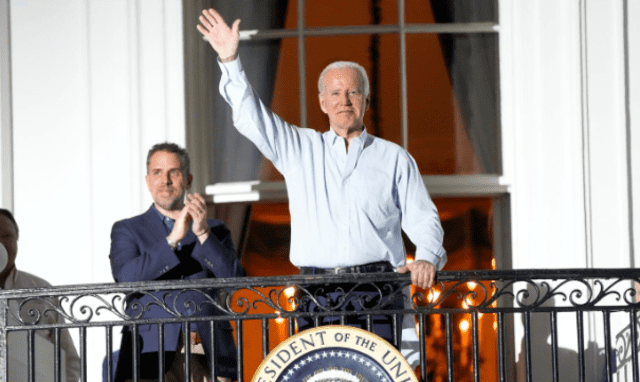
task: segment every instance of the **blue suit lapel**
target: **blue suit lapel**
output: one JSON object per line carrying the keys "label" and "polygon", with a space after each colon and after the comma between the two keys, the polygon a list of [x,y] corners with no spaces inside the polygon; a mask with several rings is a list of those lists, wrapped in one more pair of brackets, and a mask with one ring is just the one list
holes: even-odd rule
{"label": "blue suit lapel", "polygon": [[143,220],[143,224],[149,236],[159,240],[164,238],[168,235],[167,229],[155,210],[151,206],[146,213],[142,215]]}

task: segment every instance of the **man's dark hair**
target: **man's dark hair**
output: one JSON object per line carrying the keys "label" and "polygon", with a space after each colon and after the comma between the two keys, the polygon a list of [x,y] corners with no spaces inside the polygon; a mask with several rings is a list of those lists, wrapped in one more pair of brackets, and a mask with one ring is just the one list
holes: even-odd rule
{"label": "man's dark hair", "polygon": [[13,215],[9,210],[2,208],[0,208],[0,215],[7,217],[14,225],[16,230],[16,238],[18,238],[19,234],[19,230],[18,225]]}
{"label": "man's dark hair", "polygon": [[146,161],[147,171],[148,173],[151,158],[156,152],[161,151],[177,154],[180,160],[180,168],[182,172],[186,177],[190,172],[190,160],[187,151],[174,143],[165,142],[156,144],[149,150]]}

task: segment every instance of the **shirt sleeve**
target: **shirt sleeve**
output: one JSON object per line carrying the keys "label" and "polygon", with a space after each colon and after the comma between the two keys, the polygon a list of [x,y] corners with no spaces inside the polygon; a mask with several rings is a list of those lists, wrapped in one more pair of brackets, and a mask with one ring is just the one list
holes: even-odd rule
{"label": "shirt sleeve", "polygon": [[440,271],[447,262],[447,256],[442,244],[444,235],[437,209],[430,197],[423,182],[415,160],[406,151],[402,151],[398,161],[398,166],[396,174],[396,179],[398,190],[398,194],[402,217],[402,227],[409,238],[417,247],[415,259],[429,261]]}
{"label": "shirt sleeve", "polygon": [[233,124],[239,132],[252,141],[265,157],[273,162],[275,167],[284,174],[293,166],[299,165],[299,157],[301,150],[301,139],[305,139],[300,128],[287,123],[265,106],[249,83],[239,58],[227,63],[219,63],[222,73],[219,90],[222,96],[231,107],[233,112]]}

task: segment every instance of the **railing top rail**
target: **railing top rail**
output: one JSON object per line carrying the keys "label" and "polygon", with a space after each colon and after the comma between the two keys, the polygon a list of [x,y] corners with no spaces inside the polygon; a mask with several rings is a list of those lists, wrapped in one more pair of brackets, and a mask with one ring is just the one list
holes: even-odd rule
{"label": "railing top rail", "polygon": [[551,270],[513,270],[505,271],[485,270],[440,272],[435,286],[429,291],[416,289],[410,297],[402,287],[410,285],[410,275],[393,273],[324,275],[320,276],[290,276],[158,281],[150,282],[94,284],[0,291],[0,304],[4,304],[18,325],[37,325],[42,317],[49,312],[56,312],[69,321],[79,325],[98,325],[123,320],[130,322],[143,322],[151,309],[160,309],[167,318],[189,317],[194,311],[214,305],[223,317],[237,319],[253,319],[257,316],[279,314],[292,317],[303,314],[298,307],[318,298],[317,293],[330,283],[343,297],[337,297],[328,311],[334,312],[360,291],[365,290],[376,295],[378,305],[367,309],[377,309],[390,299],[402,297],[406,302],[405,309],[413,309],[417,312],[443,312],[456,313],[473,311],[484,312],[588,311],[615,311],[636,309],[640,306],[639,297],[634,284],[640,284],[640,272],[635,269],[555,269]]}
{"label": "railing top rail", "polygon": [[[284,276],[228,278],[217,279],[181,280],[89,284],[56,286],[49,288],[17,289],[0,291],[0,299],[10,299],[51,295],[62,296],[89,293],[103,294],[108,293],[127,293],[134,290],[173,290],[189,288],[217,288],[222,289],[246,287],[248,282],[255,287],[266,287],[307,284],[312,285],[328,283],[389,281],[408,282],[410,278],[410,274],[385,273],[383,274],[352,274],[309,276],[292,275]],[[608,268],[604,269],[540,269],[443,271],[438,273],[437,282],[474,281],[517,281],[558,280],[562,279],[573,280],[605,279],[622,278],[640,282],[640,269]]]}

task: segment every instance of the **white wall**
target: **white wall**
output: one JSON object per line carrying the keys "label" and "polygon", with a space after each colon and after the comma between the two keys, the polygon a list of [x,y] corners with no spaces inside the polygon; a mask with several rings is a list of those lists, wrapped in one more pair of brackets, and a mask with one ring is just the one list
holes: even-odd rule
{"label": "white wall", "polygon": [[[111,281],[108,258],[110,228],[114,221],[142,212],[151,203],[143,181],[146,150],[154,143],[170,139],[184,145],[185,134],[183,96],[181,10],[180,1],[141,0],[137,1],[30,1],[11,1],[13,84],[13,117],[15,168],[15,215],[22,229],[18,265],[45,277],[54,284],[68,284]],[[74,264],[74,272],[68,272],[67,264]]]}
{"label": "white wall", "polygon": [[[43,277],[55,285],[113,282],[108,258],[111,226],[115,221],[142,213],[152,203],[144,182],[146,152],[155,143],[167,140],[184,145],[185,139],[181,1],[177,0],[13,0],[10,4],[13,101],[14,209],[21,233],[17,263],[18,267]],[[89,338],[89,381],[99,380],[101,359],[104,355],[104,332]],[[10,130],[3,125],[3,151],[6,146],[4,132]]]}

